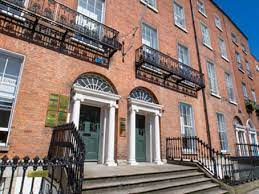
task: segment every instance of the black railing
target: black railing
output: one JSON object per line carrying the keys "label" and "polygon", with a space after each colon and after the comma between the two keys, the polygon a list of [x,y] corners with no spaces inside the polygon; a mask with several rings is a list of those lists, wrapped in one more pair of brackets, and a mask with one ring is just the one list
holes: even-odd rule
{"label": "black railing", "polygon": [[258,157],[259,155],[259,145],[253,144],[236,144],[237,152],[237,156],[244,157]]}
{"label": "black railing", "polygon": [[146,72],[150,72],[150,74],[156,75],[164,78],[163,82],[170,82],[191,88],[196,91],[204,87],[205,87],[203,74],[189,66],[184,64],[173,58],[159,51],[145,45],[143,45],[138,49],[136,51],[136,60],[137,70],[141,70]]}
{"label": "black railing", "polygon": [[121,46],[118,40],[118,31],[90,18],[85,15],[74,10],[69,7],[54,0],[30,0],[26,1],[22,0],[0,0],[1,20],[2,20],[0,28],[1,31],[10,35],[29,41],[65,54],[87,60],[94,63],[106,65],[112,56]]}
{"label": "black railing", "polygon": [[[236,185],[255,180],[259,178],[259,157],[233,157],[229,155],[225,155],[219,152],[212,148],[206,143],[197,137],[171,137],[166,139],[166,157],[168,162],[185,162],[195,163],[205,170],[217,179],[226,183],[230,185]],[[255,149],[250,149],[254,151],[251,153],[255,153]]]}
{"label": "black railing", "polygon": [[219,152],[210,147],[210,146],[197,137],[176,137],[171,138],[166,138],[166,156],[168,161],[174,161],[174,160],[195,162],[204,168],[216,178],[223,180],[226,182],[231,182],[232,180],[233,163],[230,159],[230,157]]}
{"label": "black railing", "polygon": [[7,158],[6,156],[1,159],[0,164],[0,185],[4,187],[4,193],[10,194],[15,192],[20,194],[31,193],[50,194],[54,193],[71,194],[80,194],[82,189],[82,185],[84,169],[84,145],[77,131],[73,124],[68,124],[54,128],[49,151],[48,157],[41,159],[38,156],[32,159],[27,156],[23,158],[15,157],[11,159]]}

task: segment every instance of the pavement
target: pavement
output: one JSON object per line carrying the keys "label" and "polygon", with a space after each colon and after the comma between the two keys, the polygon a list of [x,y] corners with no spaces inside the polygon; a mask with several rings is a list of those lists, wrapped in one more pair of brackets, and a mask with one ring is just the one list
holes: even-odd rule
{"label": "pavement", "polygon": [[247,193],[248,194],[259,194],[259,188],[256,189]]}

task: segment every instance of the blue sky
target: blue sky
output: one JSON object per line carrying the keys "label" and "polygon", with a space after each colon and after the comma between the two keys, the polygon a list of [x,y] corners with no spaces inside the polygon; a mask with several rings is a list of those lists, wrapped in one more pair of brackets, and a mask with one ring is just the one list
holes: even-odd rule
{"label": "blue sky", "polygon": [[259,0],[214,0],[232,19],[247,36],[248,37],[250,49],[252,54],[256,56],[257,59],[259,59]]}

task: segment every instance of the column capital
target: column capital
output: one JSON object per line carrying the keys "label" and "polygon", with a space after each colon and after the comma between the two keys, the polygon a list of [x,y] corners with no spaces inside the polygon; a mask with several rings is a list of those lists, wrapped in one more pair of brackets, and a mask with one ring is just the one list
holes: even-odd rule
{"label": "column capital", "polygon": [[84,100],[83,96],[79,94],[76,94],[72,97],[73,101],[78,101],[83,102]]}
{"label": "column capital", "polygon": [[153,115],[156,116],[161,117],[162,115],[162,113],[158,112],[154,112]]}
{"label": "column capital", "polygon": [[137,112],[135,113],[139,112],[139,109],[135,107],[130,106],[132,107],[129,108],[129,112]]}
{"label": "column capital", "polygon": [[107,106],[107,108],[116,108],[117,110],[118,106],[118,105],[114,103],[109,103]]}

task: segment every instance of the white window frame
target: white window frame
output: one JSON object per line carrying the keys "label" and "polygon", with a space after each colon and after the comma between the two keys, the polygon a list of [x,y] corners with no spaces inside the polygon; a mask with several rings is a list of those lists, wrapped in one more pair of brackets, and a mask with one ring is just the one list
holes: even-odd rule
{"label": "white window frame", "polygon": [[250,61],[245,60],[246,67],[246,71],[249,76],[251,75],[251,66],[249,62]]}
{"label": "white window frame", "polygon": [[238,42],[237,35],[233,32],[232,31],[231,36],[232,42],[238,46]]}
{"label": "white window frame", "polygon": [[9,119],[8,128],[0,128],[0,131],[3,131],[8,132],[7,138],[5,143],[0,143],[0,147],[7,147],[7,144],[8,146],[11,130],[13,128],[11,128],[13,120],[14,113],[15,111],[17,98],[19,91],[20,83],[23,72],[24,64],[26,59],[25,55],[24,55],[7,50],[0,48],[0,53],[4,53],[2,54],[12,57],[21,59],[22,63],[21,61],[19,75],[17,79],[16,91],[15,92],[12,105]]}
{"label": "white window frame", "polygon": [[258,102],[257,101],[256,93],[254,89],[251,90],[251,91],[254,102]]}
{"label": "white window frame", "polygon": [[[221,134],[219,133],[225,133],[225,139],[226,137],[225,141],[226,140],[225,145],[226,147],[223,149],[222,150],[221,143],[220,144],[220,148],[222,153],[226,153],[229,149],[228,140],[227,130],[226,123],[225,119],[224,114],[216,112],[218,113],[216,113],[217,121],[218,128],[219,140],[220,142],[224,142],[224,140],[221,139]],[[220,125],[219,116],[222,116],[222,119],[223,123],[221,124]]]}
{"label": "white window frame", "polygon": [[243,95],[245,99],[249,99],[248,92],[247,91],[246,84],[243,82],[241,82]]}
{"label": "white window frame", "polygon": [[221,19],[218,15],[214,15],[215,24],[218,29],[222,31],[223,31],[222,26]]}
{"label": "white window frame", "polygon": [[243,67],[242,60],[241,56],[239,52],[235,51],[235,56],[237,64],[238,69],[242,71],[243,73]]}
{"label": "white window frame", "polygon": [[[174,21],[175,25],[186,32],[187,32],[186,27],[185,11],[183,6],[178,3],[179,2],[174,1],[173,4],[173,5]],[[182,13],[181,11],[182,15],[177,15],[177,10],[176,12],[177,7],[181,9]],[[183,23],[184,24],[178,23],[178,18],[180,18],[180,19]]]}
{"label": "white window frame", "polygon": [[245,54],[249,54],[247,52],[247,48],[245,44],[243,43],[241,43],[242,50]]}
{"label": "white window frame", "polygon": [[[87,1],[88,4],[88,0],[78,0],[77,12],[78,10],[78,12],[83,14],[90,18],[99,22],[104,23],[105,9],[105,2],[104,0],[100,0],[103,1],[102,11],[101,20],[97,20],[97,18],[94,18],[92,17],[88,14],[85,12],[91,12],[86,9],[82,7],[81,9],[80,7],[80,3],[79,1]],[[95,4],[94,6],[96,6],[96,2],[99,0],[94,0]]]}
{"label": "white window frame", "polygon": [[219,45],[221,56],[222,58],[228,61],[229,61],[228,58],[228,56],[226,44],[223,38],[219,37]]}
{"label": "white window frame", "polygon": [[[180,124],[181,130],[181,136],[183,137],[187,137],[185,133],[185,128],[187,128],[191,129],[191,134],[192,132],[191,136],[194,137],[196,133],[195,127],[194,112],[193,108],[191,104],[188,104],[184,102],[180,102],[179,105]],[[190,115],[187,115],[185,116],[182,111],[182,108],[186,108],[186,110],[189,109],[189,111]],[[191,120],[185,122],[189,123],[188,122],[190,123],[190,125],[186,125],[184,122],[184,115],[186,119],[190,119]],[[195,145],[191,145],[193,146],[189,149],[185,149],[183,150],[187,152],[189,151],[193,151],[193,149]]]}
{"label": "white window frame", "polygon": [[201,27],[202,39],[203,45],[207,46],[208,48],[212,49],[211,46],[210,30],[209,30],[208,26],[201,22]]}
{"label": "white window frame", "polygon": [[[149,25],[145,23],[142,23],[141,30],[142,45],[143,44],[144,44],[154,49],[158,50],[158,34],[157,29],[156,29]],[[146,44],[146,41],[149,41],[150,43],[152,42],[150,38],[150,40],[145,39],[143,35],[145,32],[144,33],[144,28],[146,28],[150,31],[149,34],[150,37],[153,38],[154,45],[150,45]],[[154,34],[155,32],[155,36],[153,36],[151,32],[152,30]]]}
{"label": "white window frame", "polygon": [[[235,97],[234,89],[233,84],[233,80],[231,74],[230,74],[226,72],[225,73],[225,77],[227,90],[228,94],[228,98],[231,103],[235,103],[236,100]],[[233,96],[230,95],[231,92]]]}
{"label": "white window frame", "polygon": [[[219,95],[218,85],[217,81],[217,77],[216,73],[215,64],[213,62],[209,61],[207,61],[207,73],[209,82],[210,90],[211,94],[217,96]],[[211,71],[212,69],[213,71],[213,72]],[[213,88],[214,87],[216,88]]]}
{"label": "white window frame", "polygon": [[[178,43],[177,46],[178,60],[182,63],[188,66],[191,66],[190,61],[190,57],[189,48],[184,45],[180,43]],[[179,56],[180,58],[180,48],[182,48],[186,51],[188,52],[186,54],[188,55],[186,57],[187,63],[181,62]]]}
{"label": "white window frame", "polygon": [[[198,10],[203,16],[207,17],[206,12],[205,2],[202,0],[197,0],[197,6]],[[203,11],[201,10],[203,7]]]}
{"label": "white window frame", "polygon": [[154,2],[154,4],[153,4],[149,2],[151,0],[140,0],[140,2],[147,6],[149,8],[156,12],[158,12],[157,5],[157,0],[153,0]]}

